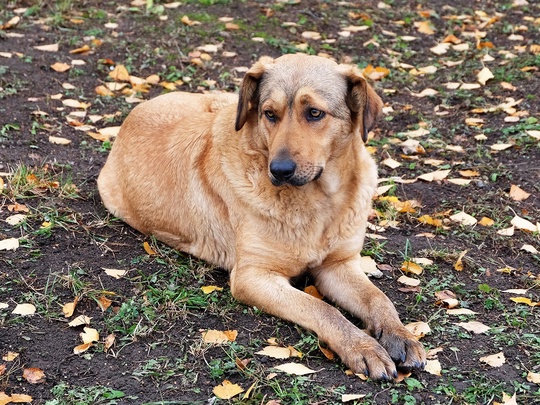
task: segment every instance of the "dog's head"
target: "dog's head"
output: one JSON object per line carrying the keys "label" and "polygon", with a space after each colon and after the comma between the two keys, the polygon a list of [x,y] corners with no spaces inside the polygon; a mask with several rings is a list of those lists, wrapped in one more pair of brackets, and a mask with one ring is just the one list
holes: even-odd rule
{"label": "dog's head", "polygon": [[287,183],[296,187],[318,179],[322,174],[327,163],[341,154],[347,146],[352,144],[353,137],[361,137],[365,143],[370,130],[381,112],[382,102],[380,98],[366,81],[358,68],[350,65],[339,65],[331,60],[321,57],[298,54],[283,56],[274,60],[268,57],[261,58],[246,74],[241,85],[236,122],[237,132],[251,119],[256,119],[259,136],[264,137],[269,153],[269,175],[273,184],[277,186]]}

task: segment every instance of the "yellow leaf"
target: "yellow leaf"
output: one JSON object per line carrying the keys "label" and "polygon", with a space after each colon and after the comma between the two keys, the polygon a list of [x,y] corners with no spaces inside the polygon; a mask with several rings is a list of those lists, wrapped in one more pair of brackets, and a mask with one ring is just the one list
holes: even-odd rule
{"label": "yellow leaf", "polygon": [[202,338],[205,343],[214,344],[223,344],[227,343],[236,339],[237,331],[226,331],[210,330],[202,332]]}
{"label": "yellow leaf", "polygon": [[404,261],[401,267],[401,270],[407,273],[411,273],[417,275],[418,275],[422,274],[423,270],[423,268],[419,265],[411,261]]}
{"label": "yellow leaf", "polygon": [[34,50],[35,49],[48,52],[57,52],[59,49],[59,44],[57,43],[55,44],[50,44],[46,45],[34,46]]}
{"label": "yellow leaf", "polygon": [[209,294],[215,291],[222,291],[223,289],[222,287],[214,286],[202,286],[201,289],[202,290],[204,294]]}
{"label": "yellow leaf", "polygon": [[450,220],[452,221],[461,223],[463,225],[472,226],[476,225],[477,221],[476,218],[475,218],[470,215],[462,211],[449,217]]}
{"label": "yellow leaf", "polygon": [[320,343],[321,342],[318,342],[318,346],[321,351],[327,359],[332,360],[335,358],[335,354],[330,349],[322,347]]}
{"label": "yellow leaf", "polygon": [[429,215],[424,215],[418,218],[418,220],[419,222],[437,227],[442,227],[443,225],[443,221],[440,219],[435,219],[433,218]]}
{"label": "yellow leaf", "polygon": [[510,300],[515,302],[525,304],[533,307],[535,306],[539,306],[540,304],[540,303],[536,302],[533,302],[530,298],[522,297],[511,297]]}
{"label": "yellow leaf", "polygon": [[72,141],[68,139],[63,137],[49,136],[48,141],[53,144],[63,145],[67,145],[71,143]]}
{"label": "yellow leaf", "polygon": [[143,247],[147,254],[151,256],[157,254],[151,247],[148,242],[145,241],[143,244]]}
{"label": "yellow leaf", "polygon": [[110,333],[105,339],[104,344],[104,349],[106,353],[114,344],[116,339],[116,337],[114,333]]}
{"label": "yellow leaf", "polygon": [[100,85],[95,88],[96,95],[97,94],[101,96],[114,96],[114,93],[110,89],[103,85]]}
{"label": "yellow leaf", "polygon": [[77,317],[67,324],[71,327],[74,327],[86,324],[87,325],[89,325],[91,320],[91,318],[87,316],[83,315],[81,315]]}
{"label": "yellow leaf", "polygon": [[11,402],[16,403],[29,403],[33,401],[33,399],[30,395],[22,394],[15,394],[15,393],[11,395]]}
{"label": "yellow leaf", "polygon": [[256,354],[270,357],[278,359],[286,359],[290,357],[291,357],[291,352],[288,348],[276,346],[266,346],[261,350],[255,353]]}
{"label": "yellow leaf", "polygon": [[69,51],[70,54],[78,54],[87,53],[91,49],[89,45],[86,44],[82,46],[82,47],[74,49]]}
{"label": "yellow leaf", "polygon": [[103,295],[102,294],[96,301],[102,312],[104,312],[111,306],[112,302],[110,299]]}
{"label": "yellow leaf", "polygon": [[522,201],[527,199],[531,194],[525,191],[519,187],[515,185],[512,184],[510,190],[509,194],[512,199],[516,201]]}
{"label": "yellow leaf", "polygon": [[429,21],[423,21],[419,22],[415,22],[415,26],[419,32],[428,35],[433,35],[435,32],[434,28],[431,22]]}
{"label": "yellow leaf", "polygon": [[462,170],[458,172],[461,176],[469,178],[470,177],[476,177],[480,175],[481,174],[477,171],[473,170]]}
{"label": "yellow leaf", "polygon": [[478,222],[480,224],[478,225],[489,227],[489,226],[493,226],[495,222],[494,220],[484,216],[484,217],[480,218],[482,219]]}
{"label": "yellow leaf", "polygon": [[17,358],[19,355],[19,353],[15,352],[8,351],[6,355],[2,357],[2,360],[10,362]]}
{"label": "yellow leaf", "polygon": [[108,275],[117,279],[119,279],[124,276],[127,272],[127,270],[113,269],[106,268],[102,268],[105,272]]}
{"label": "yellow leaf", "polygon": [[122,81],[127,82],[131,79],[129,73],[124,65],[119,64],[109,73],[109,77],[110,77],[115,81]]}
{"label": "yellow leaf", "polygon": [[223,399],[230,399],[239,394],[245,390],[237,384],[234,384],[227,380],[225,380],[219,385],[213,388],[213,392],[218,398]]}
{"label": "yellow leaf", "polygon": [[437,359],[433,359],[435,360],[427,360],[426,362],[425,371],[433,375],[441,376],[442,368],[442,367],[439,360]]}

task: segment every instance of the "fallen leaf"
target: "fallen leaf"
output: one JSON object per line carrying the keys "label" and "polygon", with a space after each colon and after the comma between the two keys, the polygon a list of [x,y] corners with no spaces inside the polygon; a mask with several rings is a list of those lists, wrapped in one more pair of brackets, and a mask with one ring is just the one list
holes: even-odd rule
{"label": "fallen leaf", "polygon": [[383,164],[391,168],[391,169],[395,169],[400,166],[401,166],[401,163],[400,163],[395,160],[391,158],[388,158],[384,160],[380,163]]}
{"label": "fallen leaf", "polygon": [[80,101],[72,99],[66,99],[62,101],[62,104],[68,107],[74,108],[87,109],[92,104],[88,103],[80,102]]}
{"label": "fallen leaf", "polygon": [[67,324],[71,327],[74,327],[82,325],[89,325],[92,318],[84,315],[81,315],[75,318],[70,322]]}
{"label": "fallen leaf", "polygon": [[465,308],[453,308],[447,310],[447,314],[452,315],[474,315],[478,313],[469,309]]}
{"label": "fallen leaf", "polygon": [[63,145],[67,145],[71,143],[72,141],[66,138],[53,136],[49,136],[48,141],[53,144]]}
{"label": "fallen leaf", "polygon": [[2,360],[10,362],[17,358],[19,355],[19,353],[15,352],[8,351],[6,355],[2,357]]}
{"label": "fallen leaf", "polygon": [[74,49],[69,51],[70,54],[80,54],[85,53],[91,50],[90,46],[87,44],[86,44],[82,46],[82,47]]}
{"label": "fallen leaf", "polygon": [[291,357],[291,353],[289,349],[285,347],[273,346],[266,346],[261,350],[255,353],[256,354],[270,357],[278,359],[286,359]]}
{"label": "fallen leaf", "polygon": [[305,31],[303,32],[302,32],[301,36],[306,39],[316,40],[320,40],[322,38],[320,33],[313,31]]}
{"label": "fallen leaf", "polygon": [[44,383],[45,381],[45,375],[44,371],[38,368],[25,368],[23,371],[23,378],[27,381],[32,384]]}
{"label": "fallen leaf", "polygon": [[444,179],[447,177],[451,170],[450,169],[446,170],[439,170],[421,175],[416,178],[429,182],[435,181],[439,181]]}
{"label": "fallen leaf", "polygon": [[540,140],[540,130],[527,130],[526,133],[530,136],[536,139]]}
{"label": "fallen leaf", "polygon": [[239,394],[245,391],[243,388],[237,384],[234,384],[227,380],[225,380],[219,385],[213,388],[213,392],[218,398],[223,399],[230,399]]}
{"label": "fallen leaf", "polygon": [[526,294],[528,290],[524,289],[506,289],[508,290],[504,290],[501,292],[516,294]]}
{"label": "fallen leaf", "polygon": [[511,227],[503,229],[497,231],[497,234],[504,236],[513,236],[514,234],[515,227],[513,226],[511,226]]}
{"label": "fallen leaf", "polygon": [[419,339],[430,333],[431,333],[431,329],[427,323],[425,322],[419,321],[417,322],[413,322],[406,325],[404,326],[418,339]]}
{"label": "fallen leaf", "polygon": [[441,376],[442,368],[442,367],[439,360],[438,359],[434,359],[432,360],[427,360],[426,363],[425,368],[424,370],[432,375]]}
{"label": "fallen leaf", "polygon": [[406,132],[401,133],[401,134],[410,138],[414,138],[419,137],[430,134],[430,131],[422,127],[415,130],[411,130]]}
{"label": "fallen leaf", "polygon": [[540,373],[528,372],[527,377],[526,376],[527,381],[540,385]]}
{"label": "fallen leaf", "polygon": [[114,69],[109,73],[109,77],[113,79],[115,81],[128,82],[130,79],[130,75],[128,71],[124,65],[118,64],[120,65],[116,65]]}
{"label": "fallen leaf", "polygon": [[494,220],[484,216],[484,217],[480,218],[482,219],[478,222],[479,225],[489,227],[489,226],[493,226],[495,222]]}
{"label": "fallen leaf", "polygon": [[487,81],[493,78],[494,78],[494,76],[490,70],[489,68],[485,67],[477,74],[478,82],[481,83],[483,85],[485,85]]}
{"label": "fallen leaf", "polygon": [[27,215],[23,214],[15,214],[6,218],[5,221],[6,222],[11,225],[13,226],[19,224],[24,221],[27,217]]}
{"label": "fallen leaf", "polygon": [[374,259],[368,256],[361,256],[360,259],[360,266],[363,272],[368,275],[373,277],[378,278],[382,277],[382,273],[377,267],[377,265]]}
{"label": "fallen leaf", "polygon": [[316,373],[316,371],[310,369],[302,364],[298,363],[286,363],[272,368],[279,370],[288,374],[299,375],[305,375],[309,374]]}
{"label": "fallen leaf", "polygon": [[202,331],[202,337],[204,342],[210,344],[217,344],[219,345],[227,343],[236,339],[237,331],[224,331],[212,330]]}
{"label": "fallen leaf", "polygon": [[101,295],[96,301],[102,312],[104,312],[111,306],[113,301],[103,295]]}
{"label": "fallen leaf", "polygon": [[86,343],[76,346],[73,350],[74,354],[81,354],[85,352],[91,347],[93,346],[93,343],[89,342],[91,343]]}
{"label": "fallen leaf", "polygon": [[423,21],[419,22],[415,22],[414,24],[418,31],[419,32],[428,35],[432,35],[435,33],[435,29],[430,21]]}
{"label": "fallen leaf", "polygon": [[76,297],[73,302],[67,303],[63,305],[62,310],[63,313],[66,318],[72,316],[75,310],[76,306],[78,302],[78,297]]}
{"label": "fallen leaf", "polygon": [[480,175],[480,174],[478,171],[474,170],[460,170],[459,173],[461,176],[466,177],[476,177]]}
{"label": "fallen leaf", "polygon": [[415,287],[421,284],[420,280],[402,275],[396,280],[400,283],[409,286]]}
{"label": "fallen leaf", "polygon": [[530,298],[524,297],[511,297],[510,300],[515,302],[525,304],[531,306],[531,307],[540,306],[540,303],[538,302],[533,302]]}
{"label": "fallen leaf", "polygon": [[143,247],[147,254],[151,256],[157,254],[152,248],[149,243],[145,241],[143,244]]}
{"label": "fallen leaf", "polygon": [[522,250],[523,250],[533,254],[538,254],[539,252],[535,247],[529,244],[525,244],[519,249]]}
{"label": "fallen leaf", "polygon": [[209,294],[215,291],[222,291],[223,289],[222,287],[214,286],[210,285],[208,286],[202,286],[201,289],[202,290],[204,294]]}
{"label": "fallen leaf", "polygon": [[0,251],[3,250],[15,250],[19,248],[19,239],[17,238],[9,238],[0,241]]}
{"label": "fallen leaf", "polygon": [[430,51],[435,54],[438,55],[442,55],[447,53],[449,48],[450,48],[450,44],[448,43],[440,43],[434,47],[430,48]]}
{"label": "fallen leaf", "polygon": [[34,46],[34,50],[35,49],[48,52],[58,52],[59,48],[59,44],[57,43],[55,44],[50,44],[46,45]]}
{"label": "fallen leaf", "polygon": [[61,73],[65,72],[71,68],[71,66],[65,63],[57,62],[50,66],[54,71]]}
{"label": "fallen leaf", "polygon": [[484,324],[480,322],[476,321],[471,321],[469,322],[463,322],[457,323],[457,325],[475,334],[481,334],[486,332],[491,328]]}
{"label": "fallen leaf", "polygon": [[441,219],[432,218],[430,215],[424,215],[418,218],[418,220],[419,222],[437,227],[442,227],[443,225],[443,223]]}
{"label": "fallen leaf", "polygon": [[25,304],[18,304],[12,312],[12,314],[14,314],[24,316],[34,315],[36,311],[36,307],[32,304],[28,303],[23,303]]}
{"label": "fallen leaf", "polygon": [[416,97],[421,98],[428,96],[433,96],[439,93],[437,90],[431,88],[427,88],[418,93],[411,92],[411,95]]}
{"label": "fallen leaf", "polygon": [[117,279],[119,279],[126,275],[128,271],[127,270],[115,269],[106,268],[102,268],[105,272],[108,275]]}
{"label": "fallen leaf", "polygon": [[473,226],[477,224],[477,219],[470,215],[462,211],[449,217],[449,219],[455,222],[457,222],[463,225],[469,226]]}
{"label": "fallen leaf", "polygon": [[478,360],[489,365],[492,367],[498,367],[502,366],[505,362],[506,360],[503,352],[499,353],[482,357]]}
{"label": "fallen leaf", "polygon": [[518,186],[512,184],[510,190],[509,194],[512,199],[516,201],[521,201],[525,200],[530,197],[531,194],[525,191]]}
{"label": "fallen leaf", "polygon": [[530,221],[518,216],[519,215],[515,215],[511,222],[511,223],[515,228],[527,231],[534,232],[539,232],[540,230],[538,226],[539,225],[535,225],[531,222]]}
{"label": "fallen leaf", "polygon": [[324,298],[319,292],[315,286],[311,285],[305,287],[304,292],[318,299],[322,299]]}
{"label": "fallen leaf", "polygon": [[511,144],[502,143],[500,144],[495,144],[490,146],[490,149],[497,151],[502,151],[510,148],[514,146],[515,145]]}
{"label": "fallen leaf", "polygon": [[84,327],[83,332],[80,333],[80,336],[83,342],[84,343],[88,343],[95,342],[99,341],[99,333],[96,329],[88,327]]}
{"label": "fallen leaf", "polygon": [[327,359],[332,360],[336,357],[335,356],[334,352],[327,348],[321,346],[320,341],[318,342],[318,346],[320,350],[324,355]]}
{"label": "fallen leaf", "polygon": [[104,344],[104,351],[106,352],[114,345],[116,338],[116,337],[114,333],[110,333],[105,339]]}
{"label": "fallen leaf", "polygon": [[346,402],[352,401],[364,398],[367,395],[363,394],[342,394],[342,396],[341,401],[345,403]]}

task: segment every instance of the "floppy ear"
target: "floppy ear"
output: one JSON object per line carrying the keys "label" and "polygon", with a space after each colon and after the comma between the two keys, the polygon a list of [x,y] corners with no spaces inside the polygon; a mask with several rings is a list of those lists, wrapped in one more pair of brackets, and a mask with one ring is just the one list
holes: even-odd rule
{"label": "floppy ear", "polygon": [[364,142],[367,142],[369,132],[373,127],[377,119],[382,112],[383,101],[367,82],[358,67],[339,65],[345,69],[344,74],[347,81],[347,92],[346,101],[348,106],[351,111],[351,116],[353,123],[353,132],[356,134],[360,133]]}
{"label": "floppy ear", "polygon": [[258,88],[261,77],[267,69],[266,65],[273,62],[272,58],[263,56],[247,71],[240,88],[235,128],[237,132],[243,127],[247,120],[249,111],[252,109],[257,107],[258,103]]}

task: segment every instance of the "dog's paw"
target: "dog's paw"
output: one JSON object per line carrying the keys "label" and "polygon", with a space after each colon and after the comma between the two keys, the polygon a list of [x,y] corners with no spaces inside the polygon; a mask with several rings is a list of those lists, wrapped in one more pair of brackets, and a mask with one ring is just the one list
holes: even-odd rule
{"label": "dog's paw", "polygon": [[377,334],[379,343],[384,347],[392,359],[396,364],[398,369],[408,372],[414,369],[424,369],[426,362],[426,351],[420,342],[403,326],[388,328],[383,329]]}
{"label": "dog's paw", "polygon": [[374,339],[366,334],[361,333],[355,336],[348,341],[346,345],[340,347],[341,350],[336,350],[345,364],[350,367],[353,372],[358,373],[362,373],[368,377],[375,380],[394,380],[397,376],[397,370],[394,362],[385,349]]}

